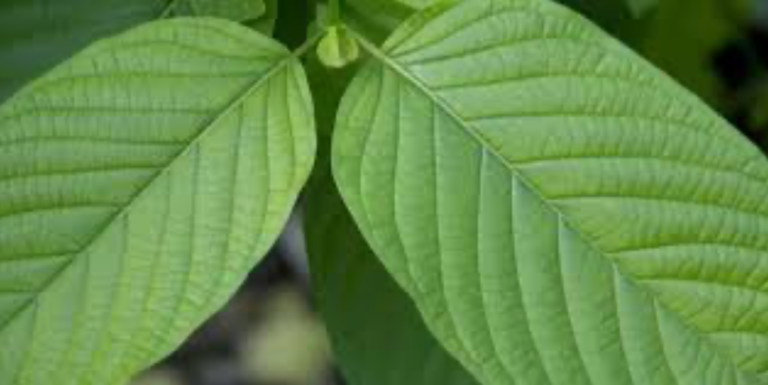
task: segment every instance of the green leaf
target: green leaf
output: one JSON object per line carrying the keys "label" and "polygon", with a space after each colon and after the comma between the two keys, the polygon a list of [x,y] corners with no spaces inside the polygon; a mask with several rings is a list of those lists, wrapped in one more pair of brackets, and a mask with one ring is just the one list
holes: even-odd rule
{"label": "green leaf", "polygon": [[393,280],[368,248],[340,198],[330,177],[330,162],[319,162],[321,175],[314,175],[308,191],[306,203],[306,232],[315,301],[327,326],[337,359],[348,382],[353,385],[397,385],[408,384],[431,385],[475,385],[475,381],[453,358],[446,353],[427,330],[412,301]]}
{"label": "green leaf", "polygon": [[256,30],[266,35],[271,35],[273,34],[278,15],[278,0],[265,0],[265,4],[266,8],[264,14],[256,20],[246,24],[250,26]]}
{"label": "green leaf", "polygon": [[395,0],[349,0],[341,3],[344,7],[343,14],[346,18],[347,14],[357,16],[371,25],[390,32],[417,10],[424,8],[429,4],[424,4],[420,8],[419,4],[411,4],[407,1]]}
{"label": "green leaf", "polygon": [[212,19],[178,19],[148,24],[92,46],[28,86],[0,108],[0,274],[0,383],[17,385],[53,384],[119,384],[172,351],[208,316],[221,307],[277,237],[307,176],[313,160],[315,143],[312,107],[304,75],[297,59],[279,44],[233,23]]}
{"label": "green leaf", "polygon": [[255,20],[266,14],[267,8],[264,0],[182,0],[183,3],[188,3],[184,7],[191,15],[202,16],[216,17],[238,22],[242,22],[251,20]]}
{"label": "green leaf", "polygon": [[244,21],[257,19],[266,13],[266,6],[264,0],[192,0],[192,5],[198,14],[224,18],[235,21]]}
{"label": "green leaf", "polygon": [[422,385],[467,385],[476,383],[437,343],[427,330],[412,302],[387,273],[368,248],[345,207],[332,180],[330,160],[330,138],[340,99],[359,66],[359,62],[341,69],[328,68],[321,64],[316,55],[310,54],[305,63],[312,93],[316,100],[316,117],[319,135],[318,160],[306,193],[305,206],[305,228],[315,304],[323,316],[338,361],[347,381],[354,385],[396,385],[416,383]]}
{"label": "green leaf", "polygon": [[[381,41],[387,36],[398,26],[415,12],[437,2],[439,0],[344,0],[341,4],[343,21],[361,32],[365,33],[367,37],[376,41]],[[319,11],[321,15],[325,12],[322,3]]]}
{"label": "green leaf", "polygon": [[167,0],[33,0],[1,0],[0,5],[0,104],[29,81],[37,77],[95,40],[119,32],[143,22],[158,18],[163,12]]}
{"label": "green leaf", "polygon": [[692,94],[577,14],[545,0],[477,0],[430,8],[411,19],[380,49],[361,39],[362,46],[376,57],[356,78],[342,101],[333,144],[333,172],[344,199],[370,245],[385,266],[416,303],[433,334],[484,384],[620,385],[624,384],[685,385],[765,384],[768,367],[768,264],[768,162],[761,152]]}
{"label": "green leaf", "polygon": [[167,16],[186,17],[217,17],[241,23],[250,27],[266,35],[273,35],[278,12],[278,0],[174,0],[169,5],[166,12]]}

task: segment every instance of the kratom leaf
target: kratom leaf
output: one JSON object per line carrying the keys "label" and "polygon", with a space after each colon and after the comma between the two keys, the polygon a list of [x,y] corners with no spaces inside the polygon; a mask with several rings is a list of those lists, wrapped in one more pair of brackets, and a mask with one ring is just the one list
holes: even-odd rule
{"label": "kratom leaf", "polygon": [[768,264],[768,162],[763,154],[692,94],[577,14],[546,0],[478,0],[432,7],[411,19],[380,49],[361,39],[362,46],[376,58],[359,74],[342,101],[333,144],[333,172],[344,199],[367,240],[386,267],[415,302],[433,333],[483,384],[621,385],[625,384],[688,385],[763,384],[768,380]]}
{"label": "kratom leaf", "polygon": [[345,16],[358,16],[367,20],[369,23],[385,29],[390,32],[415,11],[424,8],[417,5],[419,4],[410,4],[406,1],[394,0],[351,0],[341,2],[344,7],[343,11]]}
{"label": "kratom leaf", "polygon": [[167,16],[184,17],[217,17],[241,23],[249,27],[266,35],[271,35],[273,34],[278,11],[278,0],[176,0],[168,6]]}
{"label": "kratom leaf", "polygon": [[475,381],[435,340],[426,328],[412,301],[392,279],[369,249],[350,217],[331,179],[328,161],[321,170],[325,174],[314,176],[307,193],[305,223],[315,301],[327,326],[336,357],[349,384],[354,385],[398,385],[407,384],[430,385],[476,385]]}
{"label": "kratom leaf", "polygon": [[155,19],[161,16],[168,0],[34,0],[2,0],[0,4],[0,104],[25,84],[43,73],[95,40],[119,32],[143,22]]}
{"label": "kratom leaf", "polygon": [[[266,35],[273,35],[275,24],[277,17],[278,0],[257,0],[257,5],[244,0],[229,0],[219,5],[216,0],[199,0],[203,5],[194,6],[194,0],[180,0],[169,7],[170,10],[169,15],[180,17],[217,17],[239,22],[252,28]],[[237,11],[244,8],[244,12]]]}
{"label": "kratom leaf", "polygon": [[258,31],[267,35],[272,35],[274,30],[277,19],[278,13],[278,0],[265,0],[265,11],[263,15],[256,20],[246,23],[246,24]]}
{"label": "kratom leaf", "polygon": [[382,40],[387,36],[398,26],[415,12],[437,2],[439,0],[345,0],[341,2],[343,19],[349,24],[360,32],[364,32],[367,37],[377,42]]}
{"label": "kratom leaf", "polygon": [[218,17],[239,22],[257,19],[266,13],[266,6],[264,0],[188,0],[191,4],[192,9],[196,15]]}
{"label": "kratom leaf", "polygon": [[305,229],[315,303],[322,315],[329,333],[335,355],[348,383],[352,385],[397,385],[408,384],[431,385],[466,385],[475,384],[471,376],[450,356],[444,351],[427,330],[411,299],[398,287],[366,245],[339,196],[331,177],[330,156],[330,136],[340,98],[357,68],[357,64],[340,69],[334,69],[323,66],[315,55],[311,55],[305,63],[312,93],[316,100],[316,115],[319,137],[318,160],[306,193],[305,206]]}
{"label": "kratom leaf", "polygon": [[277,43],[231,22],[210,19],[176,19],[146,25],[94,45],[26,87],[0,109],[0,315],[0,383],[16,385],[119,384],[173,350],[191,331],[225,302],[278,235],[307,176],[314,154],[313,112],[305,78],[297,59]]}

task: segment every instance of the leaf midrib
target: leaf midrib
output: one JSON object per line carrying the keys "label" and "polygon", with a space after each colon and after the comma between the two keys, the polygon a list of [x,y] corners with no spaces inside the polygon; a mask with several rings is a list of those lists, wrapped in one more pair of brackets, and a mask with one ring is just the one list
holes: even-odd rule
{"label": "leaf midrib", "polygon": [[348,31],[361,45],[367,51],[375,58],[379,60],[418,89],[448,115],[485,150],[504,165],[515,177],[551,210],[559,217],[564,226],[568,227],[580,238],[584,241],[587,246],[601,256],[613,267],[615,272],[625,279],[633,283],[647,295],[654,299],[658,306],[676,316],[685,326],[693,331],[700,339],[706,343],[724,360],[731,364],[734,369],[740,372],[744,372],[731,357],[712,342],[696,327],[684,319],[657,299],[654,294],[631,276],[627,276],[611,258],[607,257],[608,253],[601,250],[581,229],[570,222],[569,218],[560,208],[553,204],[539,188],[524,175],[481,135],[475,132],[471,127],[451,105],[439,95],[432,92],[427,84],[416,76],[411,74],[408,70],[376,45],[368,40],[364,35],[348,27]]}
{"label": "leaf midrib", "polygon": [[200,129],[198,133],[184,145],[182,149],[168,162],[166,166],[162,167],[125,202],[120,210],[107,219],[106,224],[85,242],[84,246],[71,253],[71,258],[58,269],[36,289],[34,294],[13,312],[0,326],[0,333],[31,305],[36,302],[39,296],[65,272],[72,265],[74,261],[86,251],[111,228],[114,223],[129,214],[131,210],[144,196],[154,183],[166,175],[169,170],[175,165],[177,161],[185,156],[209,134],[219,122],[225,118],[243,103],[280,71],[284,69],[296,59],[300,52],[286,52],[284,57],[271,66],[246,87],[242,92],[233,97],[231,102],[227,105]]}

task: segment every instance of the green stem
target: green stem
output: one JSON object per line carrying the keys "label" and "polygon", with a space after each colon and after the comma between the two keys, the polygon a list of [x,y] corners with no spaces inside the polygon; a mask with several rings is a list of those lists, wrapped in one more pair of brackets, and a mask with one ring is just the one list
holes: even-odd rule
{"label": "green stem", "polygon": [[329,26],[335,26],[341,24],[340,0],[329,0]]}
{"label": "green stem", "polygon": [[370,54],[378,58],[383,61],[387,62],[391,61],[386,56],[382,50],[374,43],[369,40],[366,36],[359,32],[351,28],[347,27],[345,31],[360,44],[362,48]]}
{"label": "green stem", "polygon": [[316,0],[307,0],[306,3],[308,11],[308,20],[311,21],[317,21],[317,15],[318,1]]}
{"label": "green stem", "polygon": [[321,31],[320,33],[316,33],[311,36],[299,47],[292,52],[293,56],[299,58],[305,55],[309,50],[315,46],[324,35]]}
{"label": "green stem", "polygon": [[169,0],[168,4],[161,14],[160,13],[159,19],[164,19],[170,17],[172,13],[175,9],[178,2],[178,0]]}

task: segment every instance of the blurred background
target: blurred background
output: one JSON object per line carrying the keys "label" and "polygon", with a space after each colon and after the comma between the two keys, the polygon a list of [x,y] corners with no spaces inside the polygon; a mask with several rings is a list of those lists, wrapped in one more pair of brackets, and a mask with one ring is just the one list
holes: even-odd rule
{"label": "blurred background", "polygon": [[[335,364],[323,324],[316,312],[311,292],[301,217],[297,212],[278,243],[223,310],[197,330],[179,350],[135,381],[132,385],[342,385],[344,381]],[[661,68],[698,95],[764,149],[768,149],[768,0],[559,0],[564,4],[579,11]],[[101,17],[131,2],[104,0],[89,13],[76,13],[94,0],[0,0],[0,103],[29,80],[94,40],[151,18],[163,5],[125,10],[105,28]],[[302,42],[307,31],[295,28],[296,21],[309,19],[308,7],[315,1],[297,0],[280,0],[274,28],[277,39],[294,46]],[[48,49],[23,44],[24,37],[35,31],[51,31]],[[36,9],[40,3],[37,19],[20,21],[13,11],[26,8]],[[365,1],[375,4],[384,0],[348,0],[350,4]]]}

